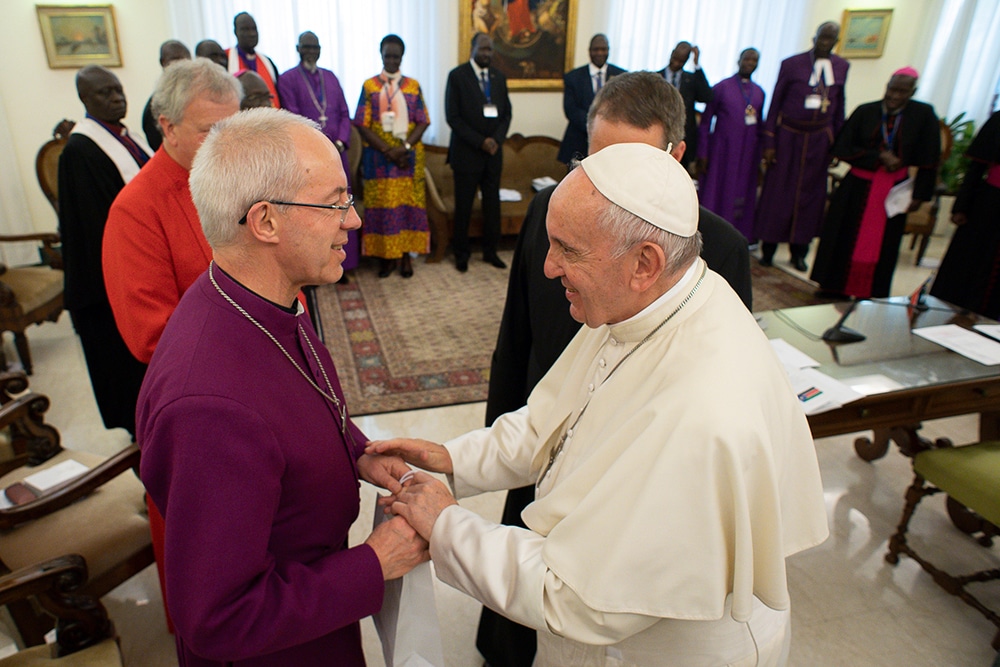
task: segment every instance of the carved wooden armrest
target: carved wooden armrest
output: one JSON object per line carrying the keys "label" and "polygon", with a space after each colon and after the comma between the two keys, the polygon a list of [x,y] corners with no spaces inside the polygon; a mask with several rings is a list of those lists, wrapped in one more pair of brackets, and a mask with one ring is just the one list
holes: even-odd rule
{"label": "carved wooden armrest", "polygon": [[63,269],[61,246],[61,238],[58,233],[50,232],[43,233],[36,233],[12,235],[0,235],[0,243],[7,242],[19,242],[36,241],[41,242],[43,246],[42,253],[47,264],[55,269]]}
{"label": "carved wooden armrest", "polygon": [[5,371],[0,373],[0,405],[8,403],[13,399],[15,395],[20,394],[27,390],[28,386],[28,382],[27,375],[22,371]]}
{"label": "carved wooden armrest", "polygon": [[427,203],[433,205],[434,209],[446,214],[446,208],[434,180],[430,170],[425,168],[425,179],[427,195]]}
{"label": "carved wooden armrest", "polygon": [[[0,403],[0,429],[9,427],[10,442],[16,456],[25,456],[25,462],[31,465],[39,465],[61,451],[59,432],[53,427],[44,423],[44,415],[50,404],[49,399],[43,395],[29,392]],[[17,385],[8,383],[7,388]]]}
{"label": "carved wooden armrest", "polygon": [[35,500],[13,507],[0,510],[0,529],[8,529],[18,525],[52,513],[75,502],[121,474],[138,467],[140,458],[139,446],[134,443],[83,474],[48,490]]}
{"label": "carved wooden armrest", "polygon": [[95,644],[113,635],[113,627],[102,604],[93,597],[73,594],[87,581],[87,567],[83,557],[71,553],[0,576],[0,604],[5,605],[34,596],[44,609],[57,618],[57,657],[61,657]]}

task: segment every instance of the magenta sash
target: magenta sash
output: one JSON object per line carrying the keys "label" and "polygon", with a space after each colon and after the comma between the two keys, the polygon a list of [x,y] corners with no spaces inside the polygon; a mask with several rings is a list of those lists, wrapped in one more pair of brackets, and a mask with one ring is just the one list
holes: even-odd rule
{"label": "magenta sash", "polygon": [[849,173],[859,178],[871,181],[869,193],[862,216],[843,291],[847,294],[860,298],[870,297],[877,263],[879,258],[887,220],[885,209],[885,201],[890,190],[906,172],[905,167],[893,172],[888,172],[881,166],[874,172],[853,167]]}

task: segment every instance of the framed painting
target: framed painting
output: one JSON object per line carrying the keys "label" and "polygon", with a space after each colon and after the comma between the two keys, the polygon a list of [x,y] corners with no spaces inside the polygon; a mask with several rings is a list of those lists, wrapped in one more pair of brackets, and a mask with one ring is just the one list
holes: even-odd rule
{"label": "framed painting", "polygon": [[882,10],[844,10],[839,43],[836,53],[846,58],[878,58],[882,56],[892,15],[892,8]]}
{"label": "framed painting", "polygon": [[77,68],[88,65],[99,65],[118,68],[122,64],[113,9],[112,5],[74,6],[36,5],[36,9],[49,68]]}
{"label": "framed painting", "polygon": [[459,0],[459,63],[470,59],[472,37],[478,33],[487,33],[493,40],[493,66],[503,72],[511,90],[561,90],[563,86],[563,74],[573,67],[575,29],[577,0]]}

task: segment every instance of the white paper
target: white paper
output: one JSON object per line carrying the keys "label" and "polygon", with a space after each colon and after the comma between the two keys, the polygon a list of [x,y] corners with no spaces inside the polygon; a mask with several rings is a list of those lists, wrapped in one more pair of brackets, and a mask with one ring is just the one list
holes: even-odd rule
{"label": "white paper", "polygon": [[788,373],[794,391],[806,415],[812,415],[836,409],[847,403],[860,399],[864,396],[845,384],[813,368],[805,368]]}
{"label": "white paper", "polygon": [[[379,612],[372,616],[382,644],[386,667],[444,667],[445,663],[433,588],[434,580],[430,563],[424,562],[401,578],[386,582],[383,604]],[[392,517],[383,512],[382,508],[376,505],[374,513],[373,528]]]}
{"label": "white paper", "polygon": [[776,338],[769,341],[780,361],[788,373],[804,368],[819,367],[821,364],[796,348],[783,339]]}
{"label": "white paper", "polygon": [[532,179],[532,187],[534,191],[539,191],[553,185],[557,184],[556,180],[549,176],[545,176]]}
{"label": "white paper", "polygon": [[954,324],[943,325],[914,329],[913,333],[939,345],[947,348],[979,363],[986,365],[995,365],[1000,364],[1000,343]]}
{"label": "white paper", "polygon": [[74,460],[66,460],[49,468],[23,478],[24,483],[30,486],[40,493],[74,478],[88,471],[86,466]]}
{"label": "white paper", "polygon": [[992,338],[1000,340],[1000,324],[980,324],[974,325],[974,329]]}
{"label": "white paper", "polygon": [[878,374],[848,378],[844,378],[841,382],[854,390],[866,396],[900,390],[906,388],[902,384],[884,375]]}
{"label": "white paper", "polygon": [[913,180],[909,178],[897,184],[890,189],[885,201],[886,216],[890,218],[903,213],[907,212],[912,200],[913,188]]}
{"label": "white paper", "polygon": [[499,195],[500,193],[500,201],[515,202],[521,201],[522,197],[519,191],[514,189],[500,188]]}

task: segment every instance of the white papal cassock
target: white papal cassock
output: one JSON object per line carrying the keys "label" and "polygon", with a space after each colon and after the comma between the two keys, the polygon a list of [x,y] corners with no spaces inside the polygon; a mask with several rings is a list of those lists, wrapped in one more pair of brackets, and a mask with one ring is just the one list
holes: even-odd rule
{"label": "white papal cassock", "polygon": [[[822,542],[829,534],[819,471],[810,431],[786,375],[754,319],[726,283],[698,259],[677,286],[639,314],[622,323],[592,329],[584,327],[532,393],[525,408],[500,417],[491,428],[478,430],[446,443],[454,464],[453,484],[457,497],[537,483],[537,499],[522,515],[530,530],[494,524],[457,505],[445,509],[434,526],[430,547],[438,577],[512,619],[540,631],[536,665],[780,665],[787,656],[790,629],[785,557]],[[564,434],[567,440],[548,471],[550,454]],[[676,314],[632,353],[628,354],[676,309]]]}

